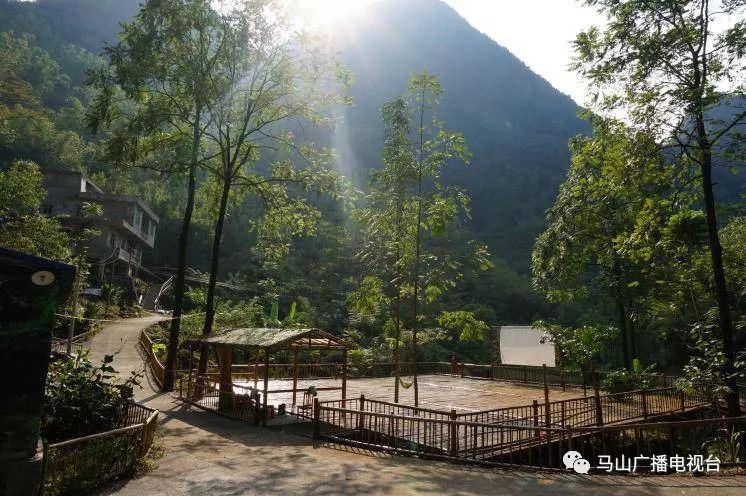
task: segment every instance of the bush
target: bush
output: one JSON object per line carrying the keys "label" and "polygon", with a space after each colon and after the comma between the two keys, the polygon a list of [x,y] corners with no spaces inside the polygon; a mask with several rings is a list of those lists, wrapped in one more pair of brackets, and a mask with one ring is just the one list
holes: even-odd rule
{"label": "bush", "polygon": [[156,343],[152,345],[152,351],[159,360],[164,361],[166,356],[167,351],[167,347],[166,344],[160,343]]}
{"label": "bush", "polygon": [[116,428],[122,408],[126,403],[132,401],[134,387],[139,386],[140,374],[133,373],[126,381],[120,381],[116,376],[116,372],[111,365],[114,356],[107,354],[100,366],[94,366],[85,354],[76,360],[58,360],[50,365],[46,383],[44,415],[42,423],[42,435],[51,443],[101,432]]}
{"label": "bush", "polygon": [[719,429],[717,436],[706,441],[702,447],[709,455],[719,458],[722,462],[731,463],[737,463],[742,461],[746,455],[746,431],[738,431],[732,426],[729,430],[728,428]]}
{"label": "bush", "polygon": [[637,390],[650,388],[651,384],[649,375],[645,373],[637,373],[621,369],[608,372],[602,381],[601,387],[610,394],[617,394]]}

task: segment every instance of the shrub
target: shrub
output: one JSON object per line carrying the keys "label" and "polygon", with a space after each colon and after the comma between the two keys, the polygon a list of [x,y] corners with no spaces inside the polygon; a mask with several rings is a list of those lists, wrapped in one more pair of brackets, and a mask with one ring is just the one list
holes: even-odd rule
{"label": "shrub", "polygon": [[166,356],[167,348],[166,344],[160,343],[156,343],[152,345],[152,350],[153,352],[159,360],[163,361],[164,360]]}
{"label": "shrub", "polygon": [[610,394],[617,394],[637,390],[650,388],[651,382],[648,373],[642,373],[632,372],[622,369],[608,372],[605,376],[601,384],[602,388]]}
{"label": "shrub", "polygon": [[112,366],[113,356],[107,354],[99,366],[94,366],[85,354],[75,360],[58,360],[50,365],[46,383],[44,415],[42,423],[42,435],[51,443],[101,432],[116,428],[122,408],[126,403],[132,400],[134,387],[139,386],[140,374],[133,373],[128,379],[121,381],[116,377],[116,372]]}
{"label": "shrub", "polygon": [[738,431],[732,426],[730,429],[724,428],[718,430],[718,435],[706,441],[702,447],[709,455],[719,458],[722,462],[731,463],[736,463],[741,462],[746,454],[746,431]]}

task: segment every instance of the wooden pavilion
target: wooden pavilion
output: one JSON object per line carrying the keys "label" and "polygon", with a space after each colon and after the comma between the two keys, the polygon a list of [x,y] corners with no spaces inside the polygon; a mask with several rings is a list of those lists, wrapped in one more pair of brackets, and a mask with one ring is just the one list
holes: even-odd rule
{"label": "wooden pavilion", "polygon": [[[348,345],[338,337],[316,328],[296,329],[261,328],[239,328],[235,329],[226,329],[198,341],[210,345],[214,348],[219,368],[219,381],[221,393],[231,393],[227,395],[221,394],[228,401],[232,401],[233,393],[233,350],[262,351],[264,360],[263,373],[263,392],[261,400],[262,422],[266,424],[267,416],[267,401],[269,393],[292,393],[292,403],[296,404],[298,376],[299,354],[301,350],[336,350],[342,352],[341,373],[342,383],[340,387],[324,387],[323,390],[341,390],[342,399],[346,399],[347,359]],[[283,390],[269,391],[270,361],[272,354],[284,350],[293,351],[292,372],[293,381],[291,390]]]}

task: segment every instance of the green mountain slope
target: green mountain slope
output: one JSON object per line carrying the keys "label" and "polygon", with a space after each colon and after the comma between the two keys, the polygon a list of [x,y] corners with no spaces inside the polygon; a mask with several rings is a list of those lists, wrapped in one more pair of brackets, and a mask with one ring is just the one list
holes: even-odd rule
{"label": "green mountain slope", "polygon": [[[473,226],[478,235],[487,242],[493,253],[521,272],[527,272],[529,253],[535,236],[543,226],[544,210],[550,206],[566,169],[568,158],[567,139],[587,128],[577,116],[578,106],[530,70],[507,50],[473,28],[452,9],[438,0],[387,0],[371,6],[341,27],[335,39],[342,60],[356,75],[351,90],[356,105],[346,110],[344,123],[337,131],[332,143],[340,153],[340,168],[359,184],[365,184],[369,169],[378,166],[382,139],[378,110],[384,102],[402,92],[412,73],[424,69],[439,76],[446,94],[440,114],[448,125],[465,133],[474,156],[468,169],[457,165],[446,172],[445,182],[463,186],[473,199]],[[33,33],[39,45],[51,54],[70,78],[72,87],[83,85],[86,66],[106,43],[114,43],[119,24],[137,12],[138,0],[42,0],[32,3],[1,0],[0,7],[0,30]]]}
{"label": "green mountain slope", "polygon": [[381,103],[404,91],[411,73],[424,69],[439,76],[445,92],[440,115],[449,127],[464,132],[474,156],[469,168],[454,166],[446,173],[446,182],[467,188],[473,200],[473,225],[478,235],[488,242],[493,252],[521,271],[526,271],[529,253],[535,237],[543,225],[544,210],[552,204],[558,185],[564,177],[568,161],[567,141],[571,136],[587,130],[586,123],[577,117],[578,105],[532,71],[506,49],[472,27],[451,8],[438,0],[386,0],[372,6],[344,24],[335,40],[343,62],[353,71],[355,79],[350,91],[357,102],[346,113],[346,122],[338,131],[335,143],[343,170],[361,182],[367,175],[367,170],[380,162],[381,130],[377,113]]}

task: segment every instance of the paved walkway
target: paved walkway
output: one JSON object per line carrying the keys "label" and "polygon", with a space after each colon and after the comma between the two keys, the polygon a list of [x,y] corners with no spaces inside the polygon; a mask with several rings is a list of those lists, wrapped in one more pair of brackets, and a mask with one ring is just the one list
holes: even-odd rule
{"label": "paved walkway", "polygon": [[[114,355],[113,366],[120,377],[125,378],[129,377],[132,371],[137,372],[145,372],[145,366],[138,343],[142,329],[143,329],[165,318],[157,315],[149,315],[146,317],[122,320],[117,322],[109,323],[90,340],[90,359],[95,364],[100,364],[106,354]],[[138,400],[153,394],[157,391],[157,387],[150,376],[143,380],[143,389],[135,391]]]}
{"label": "paved walkway", "polygon": [[[441,495],[473,495],[518,494],[522,496],[561,494],[570,496],[583,495],[698,495],[739,496],[745,493],[746,477],[658,477],[586,476],[509,471],[443,463],[380,454],[331,445],[315,445],[311,439],[287,432],[255,427],[183,405],[171,396],[156,392],[151,379],[137,395],[138,400],[161,410],[162,430],[161,444],[165,452],[156,469],[136,479],[114,483],[99,494],[126,496],[166,495],[172,496],[209,494],[213,496],[264,495],[408,495],[412,494]],[[120,350],[113,363],[118,370],[141,370],[143,365],[136,347],[140,329],[159,319],[149,317],[118,322],[103,329],[92,341],[92,353],[94,357]]]}

